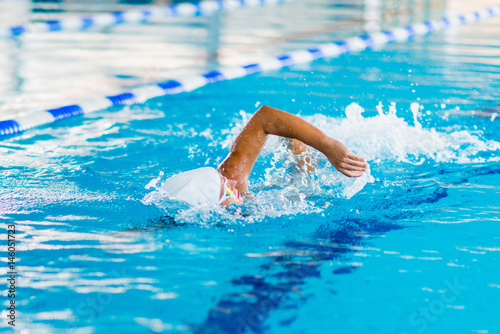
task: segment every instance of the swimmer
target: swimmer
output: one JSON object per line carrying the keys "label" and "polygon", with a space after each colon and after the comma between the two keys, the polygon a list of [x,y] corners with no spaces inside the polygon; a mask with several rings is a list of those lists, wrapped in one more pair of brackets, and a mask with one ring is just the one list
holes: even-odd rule
{"label": "swimmer", "polygon": [[[296,154],[301,154],[311,147],[323,153],[338,171],[349,177],[360,177],[368,166],[363,157],[352,153],[343,143],[326,135],[317,128],[297,116],[281,110],[266,106],[262,106],[252,117],[239,134],[233,143],[229,153],[217,169],[210,167],[204,167],[177,174],[168,179],[162,184],[162,188],[169,198],[186,202],[191,205],[197,205],[203,203],[217,203],[223,205],[235,204],[242,205],[249,194],[248,179],[255,163],[266,142],[268,135],[274,135],[289,138],[291,151]],[[306,164],[306,171],[312,171],[313,167]]]}

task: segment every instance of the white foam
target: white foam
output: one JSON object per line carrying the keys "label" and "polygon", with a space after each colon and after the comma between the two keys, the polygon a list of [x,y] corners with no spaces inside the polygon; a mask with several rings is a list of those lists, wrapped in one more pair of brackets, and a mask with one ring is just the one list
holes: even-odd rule
{"label": "white foam", "polygon": [[380,161],[385,160],[402,161],[410,163],[421,163],[427,159],[437,162],[450,162],[467,163],[484,161],[475,155],[481,152],[494,151],[500,148],[500,143],[495,141],[482,139],[479,133],[473,134],[465,130],[445,129],[439,131],[434,128],[423,128],[418,119],[419,115],[419,105],[415,103],[411,107],[415,124],[411,125],[402,118],[398,117],[395,104],[391,104],[388,113],[384,113],[382,107],[378,106],[379,115],[372,117],[363,117],[364,108],[354,103],[346,107],[347,118],[337,119],[320,115],[311,116],[305,118],[322,129],[326,133],[344,142],[348,147],[372,161]]}
{"label": "white foam", "polygon": [[[222,221],[226,224],[244,224],[263,220],[267,218],[300,214],[321,213],[335,201],[351,199],[364,189],[366,185],[375,181],[369,168],[360,178],[349,178],[336,171],[322,154],[313,150],[310,157],[317,169],[312,173],[304,173],[297,165],[297,157],[290,152],[286,139],[268,146],[261,155],[267,160],[263,177],[259,179],[257,171],[249,182],[251,191],[255,194],[255,199],[249,202],[245,206],[227,209],[218,206],[194,207],[189,208],[167,198],[157,189],[144,197],[143,203],[155,205],[172,215],[177,223],[211,224]],[[491,158],[481,157],[481,152],[493,152],[500,149],[500,142],[482,139],[480,131],[471,132],[458,128],[425,128],[422,121],[421,106],[417,103],[412,103],[409,110],[398,110],[396,104],[392,103],[386,108],[381,104],[377,105],[378,115],[371,117],[365,117],[363,108],[354,102],[345,109],[346,117],[332,117],[321,114],[303,117],[308,121],[330,136],[339,139],[353,152],[364,156],[372,166],[385,162],[417,165],[429,161],[433,163],[470,163],[496,159],[492,153]],[[223,147],[229,146],[251,115],[241,111],[239,119],[234,120],[230,129],[223,130],[216,143]],[[164,175],[149,182],[147,187],[155,187]]]}

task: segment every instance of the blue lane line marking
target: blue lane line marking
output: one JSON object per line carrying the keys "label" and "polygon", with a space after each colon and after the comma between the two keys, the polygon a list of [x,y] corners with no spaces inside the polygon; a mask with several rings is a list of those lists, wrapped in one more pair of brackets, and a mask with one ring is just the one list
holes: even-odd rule
{"label": "blue lane line marking", "polygon": [[407,25],[409,26],[405,26],[404,29],[408,32],[410,36],[414,36],[416,33],[412,25]]}
{"label": "blue lane line marking", "polygon": [[178,16],[178,14],[177,7],[174,5],[167,5],[168,10],[169,9],[173,16]]}
{"label": "blue lane line marking", "polygon": [[395,41],[395,36],[393,32],[389,30],[385,30],[381,32],[383,33],[388,37],[388,41],[391,42],[391,41]]}
{"label": "blue lane line marking", "polygon": [[[500,6],[497,6],[492,8],[488,8],[480,12],[478,11],[467,14],[469,16],[459,15],[440,18],[435,27],[432,22],[428,21],[422,23],[426,28],[425,33],[433,32],[439,29],[440,26],[447,27],[451,25],[451,19],[459,20],[461,24],[473,23],[489,16],[497,16]],[[46,111],[53,116],[54,121],[78,116],[84,114],[84,110],[78,105],[70,105]],[[7,136],[22,132],[21,124],[14,120],[0,121],[0,136]],[[170,80],[166,82],[157,84],[157,86],[163,89],[164,95],[177,94],[185,91],[183,84],[175,80]],[[128,92],[117,95],[105,97],[114,105],[131,104],[138,103],[136,96],[132,93]],[[199,76],[206,79],[206,83],[219,81],[225,79],[223,73],[216,71],[212,71]],[[263,71],[262,65],[255,63],[239,67],[245,69],[247,75]],[[29,31],[29,27],[24,26],[9,27],[12,36],[18,36]],[[292,55],[282,55],[275,58],[281,62],[282,67],[287,66],[294,63]],[[64,26],[61,21],[46,21],[45,23],[51,31],[61,30]],[[345,41],[338,41],[334,42],[339,48],[342,53],[352,51],[350,45]],[[325,56],[320,47],[305,50],[316,59]],[[385,44],[396,40],[394,30],[381,31],[386,35],[388,41],[381,41]],[[367,47],[375,43],[372,35],[362,35],[357,37],[362,39]],[[410,36],[415,35],[424,35],[424,32],[416,32],[415,25],[403,27]],[[84,27],[89,27],[95,24],[94,17],[81,18]],[[116,23],[121,23],[125,22],[125,17],[121,11],[113,13]],[[177,13],[175,6],[166,6],[166,10],[170,9],[173,13]],[[220,7],[223,8],[225,4],[220,0],[216,0]],[[151,13],[146,10],[143,13],[146,18]],[[238,0],[242,5],[246,6],[245,0]],[[202,86],[196,83],[191,89]],[[48,120],[42,124],[53,123]],[[282,4],[286,0],[277,0]],[[201,9],[199,3],[197,8]],[[26,125],[29,127],[36,125]]]}
{"label": "blue lane line marking", "polygon": [[428,21],[424,21],[423,24],[428,28],[428,32],[433,32],[435,30],[433,25],[432,22]]}
{"label": "blue lane line marking", "polygon": [[223,1],[221,0],[216,0],[216,2],[218,6],[219,10],[223,10],[225,9],[225,5]]}
{"label": "blue lane line marking", "polygon": [[225,78],[223,74],[221,72],[217,71],[214,70],[214,71],[209,72],[202,75],[207,79],[207,81],[211,83],[224,80]]}
{"label": "blue lane line marking", "polygon": [[117,11],[112,13],[115,19],[115,23],[117,24],[121,24],[125,22],[124,16],[122,11]]}
{"label": "blue lane line marking", "polygon": [[446,18],[442,18],[441,21],[444,25],[444,27],[449,27],[450,23],[450,21]]}
{"label": "blue lane line marking", "polygon": [[362,35],[358,37],[361,38],[364,42],[366,47],[368,48],[372,46],[374,42],[371,36],[364,34],[366,35]]}
{"label": "blue lane line marking", "polygon": [[95,23],[93,18],[91,17],[85,17],[83,18],[82,19],[82,29],[86,29],[93,26],[94,24]]}
{"label": "blue lane line marking", "polygon": [[325,56],[324,55],[322,51],[318,48],[313,48],[306,50],[311,53],[315,59],[321,58]]}
{"label": "blue lane line marking", "polygon": [[70,106],[66,106],[54,109],[47,110],[47,112],[51,113],[56,121],[81,115],[84,113],[81,107],[77,105],[68,105]]}
{"label": "blue lane line marking", "polygon": [[344,41],[337,41],[333,43],[337,45],[338,45],[342,53],[346,53],[350,51],[351,49],[349,45]]}
{"label": "blue lane line marking", "polygon": [[311,48],[306,50],[311,53],[313,55],[314,59],[316,59],[324,57],[324,54],[322,50],[318,48]]}
{"label": "blue lane line marking", "polygon": [[0,121],[0,135],[2,136],[6,136],[16,134],[20,132],[21,132],[20,127],[20,125],[16,122],[12,120],[8,120],[4,121]]}
{"label": "blue lane line marking", "polygon": [[135,95],[131,93],[123,93],[118,95],[112,96],[107,96],[107,97],[113,104],[114,105],[118,105],[129,104],[133,103],[136,99]]}
{"label": "blue lane line marking", "polygon": [[294,64],[294,60],[288,55],[280,55],[282,56],[278,56],[277,58],[281,63],[283,67],[288,66],[290,66]]}
{"label": "blue lane line marking", "polygon": [[199,2],[195,2],[197,3],[192,3],[196,8],[195,16],[201,16],[202,14],[202,9]]}
{"label": "blue lane line marking", "polygon": [[263,71],[262,70],[261,66],[258,64],[249,64],[242,67],[247,71],[247,74],[251,74],[259,72]]}
{"label": "blue lane line marking", "polygon": [[183,85],[179,82],[175,80],[169,80],[169,81],[161,83],[158,83],[157,86],[158,86],[164,90],[166,94],[173,94],[180,93],[184,91],[184,89]]}
{"label": "blue lane line marking", "polygon": [[147,20],[148,20],[151,15],[152,17],[152,12],[150,10],[144,9],[146,10],[142,10],[143,19],[142,22],[147,22]]}
{"label": "blue lane line marking", "polygon": [[49,21],[45,21],[45,25],[46,23],[49,27],[49,31],[53,32],[54,31],[58,31],[62,30],[62,27],[59,21],[55,20],[51,20]]}
{"label": "blue lane line marking", "polygon": [[11,27],[10,29],[12,36],[19,36],[25,33],[26,32],[26,28],[23,26],[14,26],[16,27]]}

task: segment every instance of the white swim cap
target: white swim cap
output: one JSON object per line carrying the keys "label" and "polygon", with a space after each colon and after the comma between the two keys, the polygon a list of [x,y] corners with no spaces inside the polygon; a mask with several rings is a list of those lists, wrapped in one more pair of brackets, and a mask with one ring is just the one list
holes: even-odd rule
{"label": "white swim cap", "polygon": [[221,184],[221,179],[217,170],[211,167],[204,167],[184,172],[173,176],[168,179],[162,184],[161,188],[169,198],[186,202],[191,205],[197,205],[205,202],[212,203],[219,203]]}

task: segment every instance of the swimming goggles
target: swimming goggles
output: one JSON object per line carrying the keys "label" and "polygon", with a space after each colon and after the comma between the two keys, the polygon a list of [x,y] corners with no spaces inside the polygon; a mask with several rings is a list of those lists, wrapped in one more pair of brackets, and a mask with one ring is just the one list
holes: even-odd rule
{"label": "swimming goggles", "polygon": [[225,200],[230,197],[231,197],[232,193],[233,193],[228,183],[228,181],[226,177],[222,176],[224,180],[223,187],[223,194],[220,200],[219,199],[219,204],[220,204]]}

